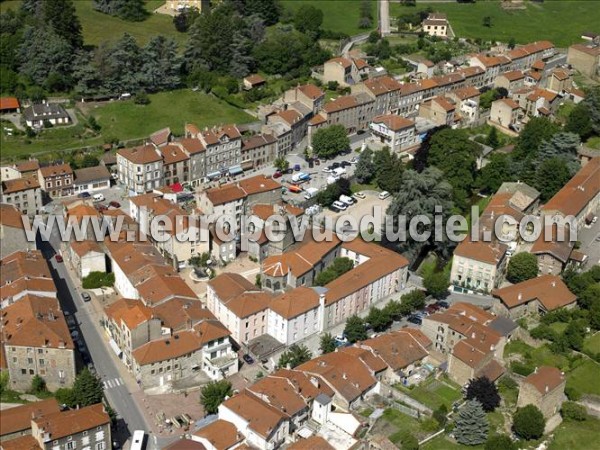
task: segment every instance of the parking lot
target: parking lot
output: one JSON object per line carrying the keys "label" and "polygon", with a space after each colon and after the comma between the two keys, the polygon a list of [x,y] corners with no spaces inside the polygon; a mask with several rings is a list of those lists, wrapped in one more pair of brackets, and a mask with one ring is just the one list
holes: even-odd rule
{"label": "parking lot", "polygon": [[[372,191],[370,190],[361,192],[365,195],[364,199],[355,199],[356,203],[344,210],[345,211],[335,212],[325,208],[319,217],[328,218],[325,222],[327,227],[331,223],[334,227],[337,220],[343,217],[351,216],[357,223],[360,231],[367,231],[371,224],[376,233],[380,231],[384,222],[385,214],[391,201],[392,197],[383,200],[378,197],[380,191]],[[373,221],[365,219],[371,217],[374,219]]]}

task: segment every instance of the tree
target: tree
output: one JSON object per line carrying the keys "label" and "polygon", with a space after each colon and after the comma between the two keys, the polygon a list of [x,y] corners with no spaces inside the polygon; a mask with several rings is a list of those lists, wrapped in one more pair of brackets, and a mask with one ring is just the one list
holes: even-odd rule
{"label": "tree", "polygon": [[319,30],[323,21],[323,11],[311,5],[302,5],[297,10],[294,17],[294,25],[296,29],[302,33],[310,34],[314,37],[318,36]]}
{"label": "tree", "polygon": [[339,195],[350,195],[351,193],[350,182],[344,178],[340,178],[334,183],[329,185],[322,191],[318,192],[316,199],[318,204],[325,206],[329,206],[341,196]]}
{"label": "tree", "polygon": [[594,301],[589,309],[590,313],[590,325],[593,329],[598,330],[600,330],[600,299],[598,298],[597,297],[595,301]]}
{"label": "tree", "polygon": [[520,252],[513,256],[510,260],[507,271],[507,279],[513,283],[519,283],[534,278],[538,276],[538,263],[536,255],[526,252]]}
{"label": "tree", "polygon": [[335,339],[333,337],[330,333],[326,333],[321,336],[320,341],[320,350],[322,354],[330,353],[334,351],[336,347],[335,343]]}
{"label": "tree", "polygon": [[575,402],[568,401],[561,404],[561,415],[564,419],[568,419],[578,421],[583,421],[587,419],[587,413],[585,407]]}
{"label": "tree", "polygon": [[386,146],[381,150],[375,153],[373,159],[373,164],[375,171],[376,183],[380,189],[393,193],[398,192],[401,186],[403,166],[397,154],[391,152],[388,146]]}
{"label": "tree", "polygon": [[303,345],[293,344],[280,357],[278,363],[278,367],[283,368],[294,368],[308,361],[313,357],[310,351],[307,347]]}
{"label": "tree", "polygon": [[401,304],[403,311],[403,315],[407,315],[415,310],[422,309],[425,305],[425,301],[426,297],[425,292],[417,289],[401,296]]}
{"label": "tree", "polygon": [[187,8],[181,12],[173,17],[173,23],[177,31],[182,33],[187,32],[194,22],[200,15],[199,11],[194,8]]}
{"label": "tree", "polygon": [[485,412],[493,412],[500,404],[501,399],[495,384],[483,375],[482,377],[476,378],[470,381],[465,396],[467,400],[475,399],[480,402]]}
{"label": "tree", "polygon": [[484,16],[482,22],[483,26],[486,27],[490,28],[492,25],[492,18],[489,16]]}
{"label": "tree", "polygon": [[579,319],[577,320],[571,320],[568,325],[564,332],[564,336],[566,340],[571,348],[577,351],[581,351],[582,350],[585,337],[587,324],[584,319]]}
{"label": "tree", "polygon": [[344,331],[344,334],[350,343],[354,343],[358,341],[362,341],[367,339],[367,334],[364,322],[359,316],[355,315],[348,317]]}
{"label": "tree", "polygon": [[[444,180],[442,172],[438,168],[430,167],[419,173],[413,170],[405,170],[402,177],[402,189],[394,197],[387,211],[387,215],[395,218],[405,215],[407,225],[415,216],[422,215],[426,216],[433,225],[436,206],[440,208],[443,224],[450,215],[454,207],[452,199],[452,187]],[[417,255],[426,246],[434,249],[444,257],[448,255],[453,244],[443,235],[441,240],[434,239],[436,234],[431,231],[431,236],[424,242],[419,242],[408,235],[405,242],[389,242],[397,246],[400,251],[407,254],[409,259]],[[432,230],[432,225],[420,225],[416,228],[421,233]],[[387,232],[383,235],[386,240],[390,238]]]}
{"label": "tree", "polygon": [[543,141],[551,140],[549,139],[560,130],[558,126],[545,117],[534,117],[527,123],[521,132],[518,139],[513,153],[516,159],[521,160],[535,157],[539,147]]}
{"label": "tree", "polygon": [[362,184],[364,183],[368,183],[372,180],[374,175],[373,152],[368,146],[361,153],[355,171],[355,176],[358,182]]}
{"label": "tree", "polygon": [[556,157],[543,161],[536,173],[536,178],[535,186],[540,192],[541,201],[546,202],[556,194],[571,178],[572,174],[567,164],[563,159]]}
{"label": "tree", "polygon": [[518,436],[525,440],[538,439],[543,435],[545,427],[545,420],[541,411],[535,406],[535,405],[531,404],[519,409],[513,414],[513,429]]}
{"label": "tree", "polygon": [[276,158],[274,162],[274,164],[275,168],[281,171],[286,171],[289,167],[289,161],[283,156],[279,156],[281,157]]}
{"label": "tree", "polygon": [[179,86],[181,81],[180,76],[182,61],[178,53],[177,43],[173,39],[162,36],[156,36],[151,38],[141,51],[142,64],[139,70],[139,75],[142,85],[149,91],[160,91],[173,89]]}
{"label": "tree", "polygon": [[319,273],[315,279],[314,285],[319,286],[324,286],[328,284],[332,281],[354,268],[354,262],[350,259],[346,257],[337,257],[333,262],[328,268]]}
{"label": "tree", "polygon": [[495,434],[497,435],[490,436],[485,445],[483,450],[516,450],[517,446],[511,439],[510,437],[504,434]]}
{"label": "tree", "polygon": [[47,388],[45,380],[37,374],[32,378],[31,383],[31,387],[30,389],[31,393],[35,395],[40,394],[47,392]]}
{"label": "tree", "polygon": [[511,181],[514,179],[512,167],[512,161],[509,155],[500,153],[492,153],[489,157],[489,162],[480,170],[477,182],[478,186],[483,190],[487,192],[491,192],[495,193],[504,181]]}
{"label": "tree", "polygon": [[72,0],[45,0],[42,2],[41,12],[43,17],[42,22],[49,25],[53,28],[57,35],[64,39],[71,45],[73,49],[81,48],[83,44],[82,28]]}
{"label": "tree", "polygon": [[450,283],[449,282],[449,275],[444,272],[433,272],[427,274],[423,279],[423,285],[427,291],[427,293],[433,296],[437,299],[441,299],[446,298],[449,294],[448,288]]}
{"label": "tree", "polygon": [[600,86],[595,86],[588,89],[586,93],[586,97],[583,103],[587,106],[589,113],[590,120],[593,129],[596,135],[600,135]]}
{"label": "tree", "polygon": [[588,106],[585,102],[581,102],[574,107],[567,119],[564,129],[565,131],[579,135],[581,140],[585,140],[592,135],[593,131],[592,123],[590,117],[590,111]]}
{"label": "tree", "polygon": [[281,13],[281,5],[278,0],[246,0],[245,11],[245,15],[255,14],[260,17],[266,26],[275,25],[279,20]]}
{"label": "tree", "polygon": [[507,44],[509,49],[514,49],[516,45],[516,39],[513,37],[512,37],[508,40],[508,44]]}
{"label": "tree", "polygon": [[434,411],[433,414],[433,418],[437,421],[440,426],[440,427],[444,427],[446,424],[448,419],[447,417],[448,413],[448,409],[446,405],[442,403],[439,408]]}
{"label": "tree", "polygon": [[145,0],[93,0],[92,4],[94,9],[109,15],[116,16],[127,21],[138,22],[143,21],[147,18],[149,14],[145,7]]}
{"label": "tree", "polygon": [[103,396],[103,384],[95,375],[91,373],[87,367],[78,374],[73,385],[73,402],[81,407],[88,406],[102,402]]}
{"label": "tree", "polygon": [[[99,159],[95,156],[91,154],[86,154],[83,158],[80,167],[83,168],[94,167],[99,165]],[[92,116],[89,118],[91,119],[94,117]]]}
{"label": "tree", "polygon": [[384,313],[389,317],[391,321],[398,320],[402,317],[403,313],[402,306],[400,302],[395,300],[390,300],[383,309]]}
{"label": "tree", "polygon": [[200,401],[204,408],[205,414],[217,414],[219,405],[225,400],[225,398],[233,395],[232,384],[226,380],[220,380],[218,381],[211,381],[201,389]]}
{"label": "tree", "polygon": [[54,396],[58,402],[58,403],[62,405],[66,405],[71,408],[76,407],[76,404],[73,393],[73,390],[69,388],[60,388],[55,391]]}
{"label": "tree", "polygon": [[333,125],[326,128],[322,128],[316,131],[313,137],[312,142],[313,151],[318,157],[327,158],[335,156],[344,150],[348,149],[350,145],[346,130],[343,125]]}
{"label": "tree", "polygon": [[581,308],[587,309],[591,309],[591,308],[596,300],[600,299],[600,284],[596,283],[588,286],[578,297],[578,303]]}
{"label": "tree", "polygon": [[499,142],[497,129],[496,128],[492,126],[490,129],[486,138],[486,145],[487,145],[495,149],[499,146]]}
{"label": "tree", "polygon": [[487,440],[489,427],[488,419],[480,403],[476,400],[469,400],[460,410],[455,421],[455,428],[454,432],[455,438],[458,442],[464,445],[478,445],[483,443]]}
{"label": "tree", "polygon": [[371,307],[368,315],[366,318],[366,322],[370,324],[374,331],[379,332],[383,331],[389,327],[392,321],[391,317],[386,309],[380,309],[375,307]]}

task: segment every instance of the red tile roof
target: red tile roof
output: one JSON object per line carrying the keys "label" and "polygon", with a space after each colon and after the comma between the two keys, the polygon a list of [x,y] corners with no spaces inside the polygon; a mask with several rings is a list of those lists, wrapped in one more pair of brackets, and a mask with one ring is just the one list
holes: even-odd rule
{"label": "red tile roof", "polygon": [[110,426],[110,418],[101,402],[93,405],[77,409],[64,411],[48,414],[33,420],[40,429],[49,434],[50,440],[58,440],[62,438],[80,433],[87,430],[94,430],[99,426]]}
{"label": "red tile roof", "polygon": [[535,369],[535,372],[526,377],[523,381],[524,382],[532,385],[543,395],[551,392],[565,381],[565,376],[559,369],[549,366],[542,366]]}
{"label": "red tile roof", "polygon": [[1,97],[0,100],[0,110],[14,109],[18,109],[20,106],[20,104],[17,98],[13,97]]}
{"label": "red tile roof", "polygon": [[32,418],[61,411],[56,398],[49,398],[49,399],[38,401],[20,406],[15,407],[2,410],[2,420],[0,420],[0,436],[3,436],[27,430],[31,428],[31,422]]}
{"label": "red tile roof", "polygon": [[415,125],[414,121],[405,118],[398,115],[388,114],[390,115],[383,115],[375,117],[373,120],[374,123],[382,123],[386,125],[390,129],[394,131],[398,131],[407,128],[416,126]]}
{"label": "red tile roof", "polygon": [[162,160],[162,156],[156,149],[153,145],[139,146],[141,147],[127,148],[118,150],[117,154],[123,157],[129,161],[135,164],[147,164],[157,162]]}
{"label": "red tile roof", "polygon": [[216,450],[227,450],[244,440],[244,436],[238,431],[235,425],[230,422],[220,419],[215,421],[195,432],[193,435],[207,440]]}
{"label": "red tile roof", "polygon": [[576,297],[558,276],[546,274],[508,287],[493,290],[492,295],[501,300],[510,309],[537,299],[544,307],[547,311],[551,311],[566,306],[575,302]]}

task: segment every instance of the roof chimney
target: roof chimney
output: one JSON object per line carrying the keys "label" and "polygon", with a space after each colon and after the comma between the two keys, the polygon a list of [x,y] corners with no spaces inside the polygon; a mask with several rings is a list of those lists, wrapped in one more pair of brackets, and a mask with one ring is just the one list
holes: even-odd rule
{"label": "roof chimney", "polygon": [[518,300],[522,300],[522,294],[520,291],[518,295]]}
{"label": "roof chimney", "polygon": [[556,281],[552,281],[551,285],[552,287],[556,287]]}

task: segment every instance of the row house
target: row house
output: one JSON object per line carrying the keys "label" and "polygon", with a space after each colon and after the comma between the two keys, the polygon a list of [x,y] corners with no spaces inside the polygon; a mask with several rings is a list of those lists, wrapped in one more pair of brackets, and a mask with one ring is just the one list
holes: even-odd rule
{"label": "row house", "polygon": [[454,90],[462,88],[466,85],[466,79],[463,73],[458,71],[457,71],[446,74],[437,76],[431,78],[436,84],[434,91],[434,96],[443,95]]}
{"label": "row house", "polygon": [[507,287],[493,290],[491,294],[500,301],[493,303],[493,311],[497,314],[516,320],[526,315],[533,314],[544,314],[561,308],[565,308],[569,309],[575,306],[577,298],[557,275],[544,275]]}
{"label": "row house", "polygon": [[266,165],[271,163],[279,156],[278,149],[278,144],[276,138],[271,134],[258,134],[244,139],[243,138],[241,152],[241,166],[243,170],[247,170]]}
{"label": "row house", "polygon": [[[307,125],[310,114],[305,115],[294,109],[290,108],[268,116],[267,120],[266,131],[270,130],[272,125],[277,124],[283,125],[286,130],[289,128],[291,134],[289,143],[282,144],[282,154],[286,154],[295,149],[298,144],[303,140],[307,132]],[[285,138],[280,138],[280,140],[285,140]]]}
{"label": "row house", "polygon": [[515,47],[506,54],[511,60],[511,70],[524,70],[530,68],[536,61],[540,60],[545,61],[552,57],[556,52],[554,44],[548,41],[539,41]]}
{"label": "row house", "polygon": [[370,124],[370,129],[373,135],[383,144],[389,146],[392,152],[400,153],[412,148],[418,144],[418,135],[416,134],[415,121],[396,115],[389,115],[376,116]]}
{"label": "row house", "polygon": [[547,225],[540,235],[534,242],[529,252],[536,256],[538,263],[538,271],[539,275],[545,274],[558,275],[562,273],[569,263],[575,262],[576,256],[579,252],[574,249],[575,244],[574,235],[571,235],[568,225],[557,224],[555,225]]}
{"label": "row house", "polygon": [[161,147],[167,144],[171,141],[172,135],[171,128],[167,127],[153,133],[149,136],[150,142],[157,147]]}
{"label": "row house", "polygon": [[520,107],[528,117],[538,117],[542,116],[549,117],[553,116],[556,112],[559,106],[560,98],[555,92],[552,92],[545,89],[533,88],[524,88],[514,92],[512,96],[513,100],[518,103]]}
{"label": "row house", "polygon": [[438,126],[442,126],[455,127],[458,121],[458,118],[456,114],[456,108],[454,104],[444,97],[438,96],[422,103],[419,109],[419,116],[428,120],[434,123]]}
{"label": "row house", "polygon": [[128,148],[118,150],[117,155],[117,164],[119,180],[128,190],[136,195],[151,191],[163,185],[163,159],[161,154],[154,145],[149,144],[140,147]]}
{"label": "row house", "polygon": [[84,192],[93,193],[93,192],[110,188],[111,180],[111,174],[105,166],[99,165],[101,166],[90,167],[78,169],[75,170],[74,193],[80,193]]}
{"label": "row house", "polygon": [[[189,157],[189,164],[188,166],[190,183],[192,187],[197,187],[206,176],[206,148],[200,139],[188,137],[184,137],[173,144],[180,147]],[[186,134],[191,128],[193,132],[194,126],[186,123]]]}
{"label": "row house", "polygon": [[269,304],[268,315],[268,334],[272,336],[280,342],[288,346],[296,343],[312,335],[323,331],[324,297],[319,294],[316,289],[302,286],[281,294],[272,299]]}
{"label": "row house", "polygon": [[541,208],[542,214],[548,216],[555,215],[565,217],[574,216],[578,227],[582,227],[586,223],[590,222],[595,214],[596,216],[600,206],[600,157],[589,159],[589,162],[584,166]]}
{"label": "row house", "polygon": [[163,177],[162,184],[168,186],[178,183],[187,183],[191,181],[190,162],[190,157],[188,153],[184,151],[185,147],[172,144],[165,144],[158,149],[162,157],[163,169]]}
{"label": "row house", "polygon": [[567,63],[583,74],[592,78],[597,77],[600,73],[600,46],[596,43],[584,43],[582,44],[575,44],[569,47],[567,55]]}
{"label": "row house", "polygon": [[398,109],[399,101],[401,93],[402,84],[387,75],[366,80],[361,83],[352,86],[351,89],[352,94],[366,93],[374,102],[373,115],[394,114]]}
{"label": "row house", "polygon": [[504,98],[492,102],[490,114],[490,122],[505,129],[519,131],[521,128],[521,123],[525,113],[517,102],[509,98]]}
{"label": "row house", "polygon": [[476,65],[477,66],[465,67],[457,70],[456,72],[460,73],[464,76],[465,80],[465,85],[471,85],[479,89],[480,89],[486,85],[485,78],[486,80],[486,74],[485,70],[481,67]]}
{"label": "row house", "polygon": [[325,93],[318,87],[312,84],[304,84],[290,89],[284,92],[283,97],[284,102],[293,106],[298,103],[299,103],[309,108],[313,115],[317,114],[323,107],[325,100]]}
{"label": "row house", "polygon": [[92,272],[106,272],[106,260],[104,252],[98,242],[94,240],[86,240],[80,241],[74,240],[69,244],[70,259],[75,270],[79,278],[82,279],[89,275]]}
{"label": "row house", "polygon": [[26,178],[31,177],[38,178],[39,162],[35,159],[31,159],[27,160],[14,163],[1,164],[0,168],[0,181],[4,182],[5,181],[21,178]]}
{"label": "row house", "polygon": [[49,398],[2,410],[2,420],[0,423],[0,441],[3,445],[10,440],[14,442],[16,438],[24,436],[31,436],[31,420],[44,415],[58,412],[62,409],[54,397]]}
{"label": "row house", "polygon": [[346,129],[348,133],[353,133],[367,128],[370,121],[375,114],[375,102],[367,93],[360,93],[359,94],[342,96],[330,102],[325,104],[319,115],[324,118],[328,126],[335,125],[341,125]]}
{"label": "row house", "polygon": [[546,84],[547,90],[561,94],[565,93],[571,90],[572,86],[572,81],[571,74],[565,69],[561,69],[557,68],[552,71],[549,75]]}
{"label": "row house", "polygon": [[38,179],[31,177],[26,177],[7,180],[2,182],[0,192],[1,202],[11,204],[18,208],[22,213],[30,217],[40,213],[43,207],[42,189]]}
{"label": "row house", "polygon": [[469,62],[469,66],[477,66],[485,71],[484,81],[484,85],[491,86],[496,78],[502,73],[508,71],[511,66],[511,59],[504,55],[494,56],[489,56],[485,54],[478,54],[470,57]]}
{"label": "row house", "polygon": [[38,170],[38,178],[39,184],[42,190],[52,197],[63,197],[73,195],[73,190],[74,174],[69,164],[59,164],[42,167]]}
{"label": "row house", "polygon": [[495,78],[494,83],[494,88],[503,88],[507,90],[509,97],[514,92],[524,87],[525,83],[525,75],[522,71],[516,70],[505,72]]}

